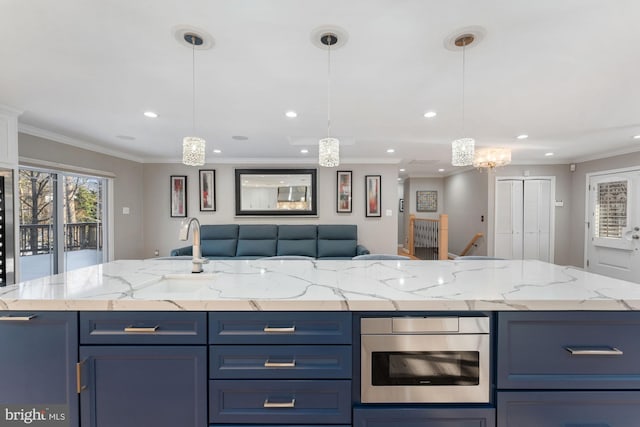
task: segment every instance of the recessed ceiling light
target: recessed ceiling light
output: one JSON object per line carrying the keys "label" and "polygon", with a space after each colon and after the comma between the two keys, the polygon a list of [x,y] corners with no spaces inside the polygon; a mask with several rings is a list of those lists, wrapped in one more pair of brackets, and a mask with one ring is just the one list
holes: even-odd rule
{"label": "recessed ceiling light", "polygon": [[144,111],[144,116],[145,116],[149,118],[157,118],[158,116],[158,114],[154,112],[150,111],[146,111],[145,113]]}
{"label": "recessed ceiling light", "polygon": [[387,149],[386,152],[389,153],[394,153],[395,151],[395,149],[389,148],[391,149]]}
{"label": "recessed ceiling light", "polygon": [[305,154],[307,154],[309,152],[308,149],[302,149],[301,148],[300,153]]}
{"label": "recessed ceiling light", "polygon": [[403,168],[402,168],[398,170],[401,172],[405,172],[407,170]]}
{"label": "recessed ceiling light", "polygon": [[214,149],[213,152],[217,154],[221,153],[222,151],[219,149]]}
{"label": "recessed ceiling light", "polygon": [[286,117],[291,118],[295,118],[297,117],[297,113],[294,111],[288,111],[285,113]]}
{"label": "recessed ceiling light", "polygon": [[446,170],[442,168],[441,168],[437,170],[439,171],[437,172],[443,172]]}
{"label": "recessed ceiling light", "polygon": [[546,155],[545,156],[549,157],[554,155],[554,153],[552,152],[548,152],[544,154]]}
{"label": "recessed ceiling light", "polygon": [[528,135],[526,134],[520,134],[522,135],[518,135],[516,138],[520,140],[527,139],[528,137]]}
{"label": "recessed ceiling light", "polygon": [[633,139],[640,139],[640,134],[638,135],[633,136]]}
{"label": "recessed ceiling light", "polygon": [[437,114],[437,113],[433,111],[429,111],[424,114],[425,119],[426,118],[432,118],[438,115]]}

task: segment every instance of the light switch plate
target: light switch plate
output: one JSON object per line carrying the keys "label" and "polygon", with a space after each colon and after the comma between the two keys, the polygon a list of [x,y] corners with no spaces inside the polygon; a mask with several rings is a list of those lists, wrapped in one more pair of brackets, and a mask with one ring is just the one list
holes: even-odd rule
{"label": "light switch plate", "polygon": [[123,207],[122,210],[122,214],[125,215],[129,215],[130,213],[130,208],[128,207]]}
{"label": "light switch plate", "polygon": [[385,215],[389,217],[390,217],[394,214],[393,213],[391,209],[387,209],[385,212]]}

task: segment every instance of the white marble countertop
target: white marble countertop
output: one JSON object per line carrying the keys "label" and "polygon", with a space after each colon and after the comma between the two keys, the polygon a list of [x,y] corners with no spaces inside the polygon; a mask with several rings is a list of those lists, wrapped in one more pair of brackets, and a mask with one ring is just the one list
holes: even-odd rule
{"label": "white marble countertop", "polygon": [[579,269],[535,261],[298,261],[213,261],[204,265],[204,273],[190,274],[191,262],[186,260],[151,260],[123,260],[81,269],[0,289],[0,310],[173,310],[206,311],[344,310],[361,311],[433,310],[482,311],[513,310],[640,310],[640,285],[585,272]]}

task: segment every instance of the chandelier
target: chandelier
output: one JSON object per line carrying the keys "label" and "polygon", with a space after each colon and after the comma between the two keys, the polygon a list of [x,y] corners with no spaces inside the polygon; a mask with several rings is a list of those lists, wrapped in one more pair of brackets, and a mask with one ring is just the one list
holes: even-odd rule
{"label": "chandelier", "polygon": [[[200,166],[205,164],[206,141],[202,138],[194,136],[188,136],[183,138],[183,156],[182,163],[189,166]],[[196,92],[195,79],[195,45],[203,45],[203,39],[197,35],[192,33],[188,33],[184,35],[184,39],[192,46],[192,131],[195,135],[195,119],[196,115],[195,110],[195,96]]]}
{"label": "chandelier", "polygon": [[483,148],[477,150],[473,159],[473,166],[477,168],[483,168],[494,169],[494,168],[507,165],[511,163],[511,150],[507,148]]}
{"label": "chandelier", "polygon": [[331,53],[331,46],[336,44],[339,41],[335,33],[326,33],[321,35],[320,42],[327,47],[328,52],[327,95],[328,100],[327,107],[327,137],[320,140],[319,143],[319,165],[323,167],[335,167],[339,165],[339,140],[330,136],[331,124],[330,114],[331,96],[330,87],[331,67],[330,55]]}
{"label": "chandelier", "polygon": [[[467,166],[472,165],[474,157],[475,142],[474,138],[465,137],[454,140],[452,143],[452,158],[451,162],[453,166]],[[462,48],[462,134],[465,135],[465,48],[474,41],[475,37],[471,34],[465,34],[455,38],[455,45]]]}

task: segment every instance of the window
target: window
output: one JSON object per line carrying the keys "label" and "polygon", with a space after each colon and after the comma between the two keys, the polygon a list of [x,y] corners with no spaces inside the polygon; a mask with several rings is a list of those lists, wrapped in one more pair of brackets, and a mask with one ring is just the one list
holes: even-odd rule
{"label": "window", "polygon": [[627,225],[627,213],[628,185],[628,181],[612,181],[612,182],[597,183],[597,199],[595,209],[595,237],[606,238],[613,238],[618,239],[622,238],[622,231]]}

